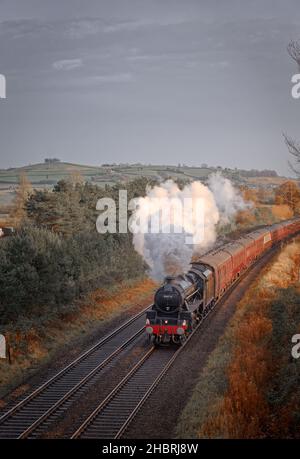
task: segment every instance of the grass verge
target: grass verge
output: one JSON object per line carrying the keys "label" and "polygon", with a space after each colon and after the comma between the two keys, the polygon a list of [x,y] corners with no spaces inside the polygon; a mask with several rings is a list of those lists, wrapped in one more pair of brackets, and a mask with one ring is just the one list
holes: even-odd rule
{"label": "grass verge", "polygon": [[25,381],[28,376],[52,359],[57,351],[70,344],[74,340],[92,333],[102,324],[111,320],[121,314],[138,305],[146,307],[150,303],[155,286],[154,282],[147,278],[124,282],[109,290],[98,289],[84,299],[66,307],[46,315],[41,310],[30,318],[20,316],[15,324],[6,326],[1,332],[5,334],[11,350],[12,363],[10,365],[8,360],[0,360],[0,397],[2,397],[10,390]]}
{"label": "grass verge", "polygon": [[178,438],[254,438],[279,437],[283,438],[299,436],[300,419],[299,415],[300,401],[300,375],[299,362],[291,357],[291,337],[300,330],[300,294],[299,281],[300,243],[299,238],[296,243],[291,243],[264,269],[239,303],[236,311],[217,347],[210,356],[190,398],[178,421],[176,430]]}

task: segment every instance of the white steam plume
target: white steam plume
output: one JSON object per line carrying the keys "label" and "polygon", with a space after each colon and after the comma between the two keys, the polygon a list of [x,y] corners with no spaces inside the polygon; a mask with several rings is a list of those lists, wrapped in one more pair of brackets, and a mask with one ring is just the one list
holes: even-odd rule
{"label": "white steam plume", "polygon": [[[228,223],[238,210],[242,210],[247,206],[229,180],[218,173],[210,175],[208,187],[197,181],[187,185],[181,191],[171,179],[158,186],[147,189],[147,195],[136,200],[137,207],[131,218],[131,228],[143,227],[144,231],[135,231],[133,237],[134,247],[143,257],[150,268],[150,275],[157,280],[161,280],[166,275],[175,275],[187,271],[193,252],[202,253],[212,247],[216,240],[216,227],[218,223],[223,224]],[[180,219],[176,211],[181,205],[183,210]],[[197,211],[200,202],[201,218],[200,224]],[[190,206],[185,205],[190,202]]]}
{"label": "white steam plume", "polygon": [[208,185],[214,196],[214,198],[220,214],[220,224],[226,224],[230,222],[234,216],[239,210],[243,210],[249,207],[249,203],[245,203],[242,196],[238,192],[227,178],[223,177],[220,172],[210,174],[208,181]]}

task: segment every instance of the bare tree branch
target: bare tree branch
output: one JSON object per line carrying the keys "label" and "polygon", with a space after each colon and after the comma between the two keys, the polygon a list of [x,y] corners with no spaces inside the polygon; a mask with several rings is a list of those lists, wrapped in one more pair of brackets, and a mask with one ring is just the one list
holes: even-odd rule
{"label": "bare tree branch", "polygon": [[287,48],[288,53],[297,64],[300,71],[300,45],[298,42],[294,41],[290,41]]}
{"label": "bare tree branch", "polygon": [[285,134],[283,134],[284,138],[290,154],[294,156],[296,164],[294,166],[289,160],[289,165],[293,172],[299,177],[300,177],[300,169],[296,168],[298,164],[300,168],[300,144]]}
{"label": "bare tree branch", "polygon": [[[283,132],[284,139],[290,154],[295,158],[295,164],[292,164],[292,162],[288,161],[289,166],[294,173],[300,178],[300,143],[299,143],[284,133]],[[300,42],[291,40],[287,47],[287,51],[291,58],[297,63],[299,71],[300,73]]]}

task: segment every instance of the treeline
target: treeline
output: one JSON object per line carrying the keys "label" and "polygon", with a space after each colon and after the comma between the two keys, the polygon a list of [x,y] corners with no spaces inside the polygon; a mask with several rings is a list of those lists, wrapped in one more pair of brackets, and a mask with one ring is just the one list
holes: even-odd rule
{"label": "treeline", "polygon": [[57,158],[45,158],[44,161],[46,164],[54,164],[60,162],[61,160]]}
{"label": "treeline", "polygon": [[[28,316],[42,314],[46,311],[55,310],[97,287],[107,287],[126,279],[132,279],[144,274],[146,267],[142,259],[133,249],[131,233],[99,235],[96,229],[96,221],[98,214],[96,207],[97,200],[102,197],[110,197],[118,201],[119,186],[102,188],[86,183],[73,183],[69,181],[60,181],[52,191],[34,191],[23,202],[24,213],[16,235],[0,243],[0,315],[2,323],[10,321],[22,314]],[[138,179],[127,185],[128,199],[145,194],[147,179]]]}
{"label": "treeline", "polygon": [[250,170],[239,170],[239,174],[242,176],[247,177],[277,177],[278,175],[276,171],[267,169],[261,170],[252,169]]}

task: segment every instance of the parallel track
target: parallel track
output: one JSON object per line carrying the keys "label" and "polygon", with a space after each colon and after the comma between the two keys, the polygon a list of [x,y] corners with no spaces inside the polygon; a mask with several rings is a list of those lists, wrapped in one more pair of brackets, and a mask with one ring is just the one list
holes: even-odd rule
{"label": "parallel track", "polygon": [[153,383],[159,376],[172,357],[179,351],[175,349],[155,349],[153,346],[147,353],[106,398],[94,411],[75,433],[71,438],[118,438],[120,432],[124,425],[145,396]]}
{"label": "parallel track", "polygon": [[74,398],[82,393],[88,386],[94,382],[99,373],[136,339],[142,334],[145,322],[145,312],[148,307],[127,321],[97,343],[59,372],[10,409],[0,417],[0,438],[26,438],[35,433],[40,433],[44,426],[47,430],[49,423],[54,420],[56,416],[67,410]]}
{"label": "parallel track", "polygon": [[[38,436],[47,429],[57,414],[65,413],[76,395],[83,393],[102,369],[110,363],[143,332],[145,321],[145,309],[104,338],[33,392],[23,400],[14,406],[0,418],[0,438],[30,438]],[[181,347],[157,348],[151,347],[147,352],[86,419],[72,436],[72,438],[120,438],[144,403],[173,363],[198,330],[210,311],[207,314]],[[243,278],[258,264],[262,264],[276,251],[276,247],[265,254],[247,269],[231,286],[216,304],[216,306],[229,296]]]}
{"label": "parallel track", "polygon": [[263,265],[268,259],[272,257],[277,248],[273,248],[260,258],[238,277],[215,305],[212,309],[208,310],[206,314],[181,347],[177,348],[173,346],[163,348],[158,348],[152,347],[148,352],[110,393],[96,408],[86,420],[81,425],[71,437],[73,439],[81,438],[85,439],[104,439],[121,438],[145,402],[159,383],[179,355],[192,339],[212,310],[219,306],[236,288],[242,279],[246,278],[250,271],[259,264]]}
{"label": "parallel track", "polygon": [[210,309],[198,325],[189,336],[182,346],[158,347],[153,346],[126,375],[123,379],[97,407],[72,436],[71,439],[82,438],[99,438],[103,439],[120,438],[144,403],[158,384],[178,356],[193,337],[209,314]]}

